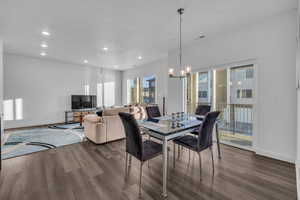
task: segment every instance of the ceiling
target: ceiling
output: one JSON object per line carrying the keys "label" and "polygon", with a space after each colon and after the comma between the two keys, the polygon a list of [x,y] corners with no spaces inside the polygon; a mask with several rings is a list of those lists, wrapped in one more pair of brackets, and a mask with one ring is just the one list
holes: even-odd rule
{"label": "ceiling", "polygon": [[[84,65],[83,60],[88,60],[88,65],[110,68],[126,69],[140,65],[166,56],[169,50],[177,47],[178,41],[178,16],[176,12],[177,8],[184,7],[185,11],[183,18],[183,42],[190,42],[200,35],[205,34],[207,39],[211,35],[217,33],[270,16],[293,9],[297,7],[297,0],[179,0],[28,0],[24,1],[16,0],[0,0],[0,34],[4,39],[4,48],[5,52],[39,57],[42,50],[41,43],[47,41],[46,58]],[[52,34],[48,37],[40,35],[44,29]],[[104,47],[108,47],[108,51],[103,51]],[[140,61],[137,56],[143,56]]]}

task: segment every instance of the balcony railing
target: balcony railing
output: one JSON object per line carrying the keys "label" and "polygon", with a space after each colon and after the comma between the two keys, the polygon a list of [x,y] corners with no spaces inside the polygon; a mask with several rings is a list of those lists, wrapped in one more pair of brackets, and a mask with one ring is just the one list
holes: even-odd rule
{"label": "balcony railing", "polygon": [[[253,130],[253,105],[251,104],[216,104],[214,110],[217,110],[221,112],[219,119],[220,119],[219,124],[219,129],[227,132],[231,134],[237,134],[235,133],[242,135],[252,136]],[[190,113],[194,113],[196,109],[197,105],[191,105],[191,103],[188,107],[188,112]],[[206,103],[202,103],[199,105],[209,105]]]}
{"label": "balcony railing", "polygon": [[217,104],[215,110],[217,110],[221,111],[219,126],[221,130],[229,131],[233,134],[238,133],[244,135],[252,136],[253,130],[253,105],[249,104]]}

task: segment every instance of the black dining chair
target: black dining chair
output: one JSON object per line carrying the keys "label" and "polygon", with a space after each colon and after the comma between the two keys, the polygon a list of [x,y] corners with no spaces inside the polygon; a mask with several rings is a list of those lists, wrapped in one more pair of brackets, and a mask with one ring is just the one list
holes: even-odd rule
{"label": "black dining chair", "polygon": [[[125,177],[127,177],[127,166],[131,166],[131,155],[140,161],[140,169],[139,190],[139,196],[141,196],[141,185],[142,173],[142,169],[144,162],[156,157],[161,154],[162,154],[162,144],[149,140],[143,141],[142,138],[140,130],[137,123],[135,119],[132,114],[126,113],[122,113],[122,111],[119,115],[123,124],[125,130],[126,140],[126,152],[125,173]],[[129,156],[129,165],[128,164],[128,154]]]}
{"label": "black dining chair", "polygon": [[[210,112],[211,108],[211,106],[209,105],[198,105],[196,109],[195,114],[198,115],[204,116],[208,113]],[[196,129],[190,133],[197,136],[198,134],[198,129],[200,128],[198,128]],[[199,118],[197,119],[202,121],[203,119],[204,118]]]}
{"label": "black dining chair", "polygon": [[[211,107],[210,105],[198,105],[196,109],[195,114],[198,115],[205,116],[209,111],[210,113]],[[191,135],[197,136],[198,134],[199,128],[197,128],[189,133],[193,134]],[[180,150],[178,147],[178,158],[180,155]],[[204,119],[202,118],[197,118],[197,119],[202,121]],[[190,150],[189,152],[189,160],[190,158]]]}
{"label": "black dining chair", "polygon": [[205,115],[209,112],[211,111],[211,106],[209,105],[198,105],[195,112],[196,115]]}
{"label": "black dining chair", "polygon": [[[174,147],[173,156],[175,157],[175,144],[182,146],[192,151],[197,152],[199,158],[200,176],[200,180],[202,180],[201,171],[202,166],[201,161],[201,152],[207,149],[210,149],[212,162],[213,173],[214,175],[214,161],[212,148],[213,142],[213,132],[214,126],[218,117],[220,113],[219,111],[214,111],[216,112],[210,112],[206,114],[202,124],[198,132],[198,137],[196,137],[189,135],[184,136],[174,140],[173,143]],[[175,169],[175,159],[173,161],[173,166]]]}
{"label": "black dining chair", "polygon": [[155,123],[157,119],[154,118],[161,117],[161,114],[158,106],[156,105],[152,105],[154,106],[147,106],[146,109],[147,114],[149,122],[150,121],[154,121]]}
{"label": "black dining chair", "polygon": [[[146,107],[146,111],[148,118],[148,119],[146,120],[151,121],[156,123],[160,121],[159,120],[154,118],[159,117],[161,117],[161,115],[158,105],[151,105]],[[151,137],[149,134],[149,139],[150,141]]]}

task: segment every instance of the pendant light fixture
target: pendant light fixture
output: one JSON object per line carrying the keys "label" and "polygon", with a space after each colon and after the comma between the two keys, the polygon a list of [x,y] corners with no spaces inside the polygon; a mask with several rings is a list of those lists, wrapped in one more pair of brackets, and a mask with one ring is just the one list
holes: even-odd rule
{"label": "pendant light fixture", "polygon": [[179,26],[179,62],[180,74],[178,75],[175,74],[174,69],[175,68],[169,68],[169,78],[177,78],[181,79],[190,76],[191,70],[191,66],[183,66],[182,61],[182,16],[184,12],[184,10],[183,8],[179,8],[177,11],[179,15],[179,21],[180,19]]}

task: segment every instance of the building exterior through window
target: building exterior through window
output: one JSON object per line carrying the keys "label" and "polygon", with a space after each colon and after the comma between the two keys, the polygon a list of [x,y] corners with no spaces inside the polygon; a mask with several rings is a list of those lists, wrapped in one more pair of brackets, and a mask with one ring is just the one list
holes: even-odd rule
{"label": "building exterior through window", "polygon": [[226,143],[233,143],[239,146],[252,147],[253,119],[253,108],[255,91],[254,90],[255,81],[254,76],[254,65],[245,65],[247,66],[242,66],[223,68],[208,71],[192,73],[190,77],[188,77],[187,82],[186,102],[187,102],[186,108],[189,113],[194,113],[198,105],[211,105],[212,109],[221,111],[221,114],[219,123],[221,140]]}

